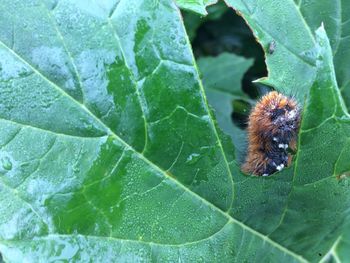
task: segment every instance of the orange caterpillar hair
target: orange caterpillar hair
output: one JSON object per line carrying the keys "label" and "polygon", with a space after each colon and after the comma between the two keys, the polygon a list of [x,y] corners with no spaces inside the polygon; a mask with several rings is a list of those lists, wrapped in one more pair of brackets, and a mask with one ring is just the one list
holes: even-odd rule
{"label": "orange caterpillar hair", "polygon": [[300,123],[300,108],[294,99],[283,95],[275,91],[272,91],[264,96],[256,105],[249,116],[248,129],[248,142],[249,140],[248,152],[245,163],[243,164],[242,169],[244,172],[261,176],[266,176],[281,170],[291,163],[291,156],[287,151],[290,147],[294,152],[296,149],[297,136]]}

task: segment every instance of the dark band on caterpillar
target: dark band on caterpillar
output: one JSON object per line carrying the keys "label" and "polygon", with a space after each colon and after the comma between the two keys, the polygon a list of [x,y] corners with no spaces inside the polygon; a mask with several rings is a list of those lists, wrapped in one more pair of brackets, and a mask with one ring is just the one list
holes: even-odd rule
{"label": "dark band on caterpillar", "polygon": [[245,163],[243,164],[242,169],[244,172],[261,176],[265,176],[270,175],[277,171],[280,171],[291,163],[292,157],[288,150],[296,151],[297,137],[300,124],[300,120],[301,110],[296,100],[290,97],[281,94],[275,91],[272,91],[264,96],[256,105],[250,114],[248,125],[248,152]]}

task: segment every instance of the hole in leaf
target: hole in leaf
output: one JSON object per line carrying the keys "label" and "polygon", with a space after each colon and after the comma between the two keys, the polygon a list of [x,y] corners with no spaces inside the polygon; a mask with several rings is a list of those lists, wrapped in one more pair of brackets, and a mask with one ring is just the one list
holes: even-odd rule
{"label": "hole in leaf", "polygon": [[[254,64],[246,73],[242,81],[242,90],[252,98],[257,98],[272,89],[260,83],[253,83],[254,80],[267,76],[267,71],[264,59],[264,52],[261,46],[257,43],[253,34],[242,17],[238,16],[231,8],[227,8],[224,4],[217,4],[208,8],[209,15],[203,18],[199,18],[194,14],[185,14],[184,19],[188,29],[192,28],[192,47],[196,58],[204,56],[216,56],[224,52],[234,53],[245,58],[254,58]],[[194,24],[197,30],[193,31]]]}

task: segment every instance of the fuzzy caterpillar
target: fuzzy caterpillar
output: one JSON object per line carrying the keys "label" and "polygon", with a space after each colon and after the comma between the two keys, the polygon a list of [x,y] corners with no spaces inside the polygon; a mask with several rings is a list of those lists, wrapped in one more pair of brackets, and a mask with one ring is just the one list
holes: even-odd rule
{"label": "fuzzy caterpillar", "polygon": [[254,174],[260,176],[265,176],[270,175],[277,171],[280,171],[291,163],[291,154],[288,153],[288,149],[295,151],[296,149],[297,137],[300,124],[300,120],[301,110],[296,100],[281,94],[275,91],[272,91],[264,96],[256,105],[249,116],[248,129],[248,139],[249,143],[247,156],[245,162],[242,166],[242,170],[247,173]]}

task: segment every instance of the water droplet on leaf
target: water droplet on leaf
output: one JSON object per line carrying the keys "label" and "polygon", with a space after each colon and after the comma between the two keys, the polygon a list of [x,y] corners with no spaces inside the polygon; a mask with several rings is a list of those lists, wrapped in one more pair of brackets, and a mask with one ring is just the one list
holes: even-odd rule
{"label": "water droplet on leaf", "polygon": [[193,153],[187,158],[186,163],[191,164],[196,163],[201,157],[201,155],[197,153]]}
{"label": "water droplet on leaf", "polygon": [[12,169],[12,165],[13,166],[11,161],[9,157],[8,156],[4,156],[6,157],[1,158],[1,164],[3,169],[8,171]]}

